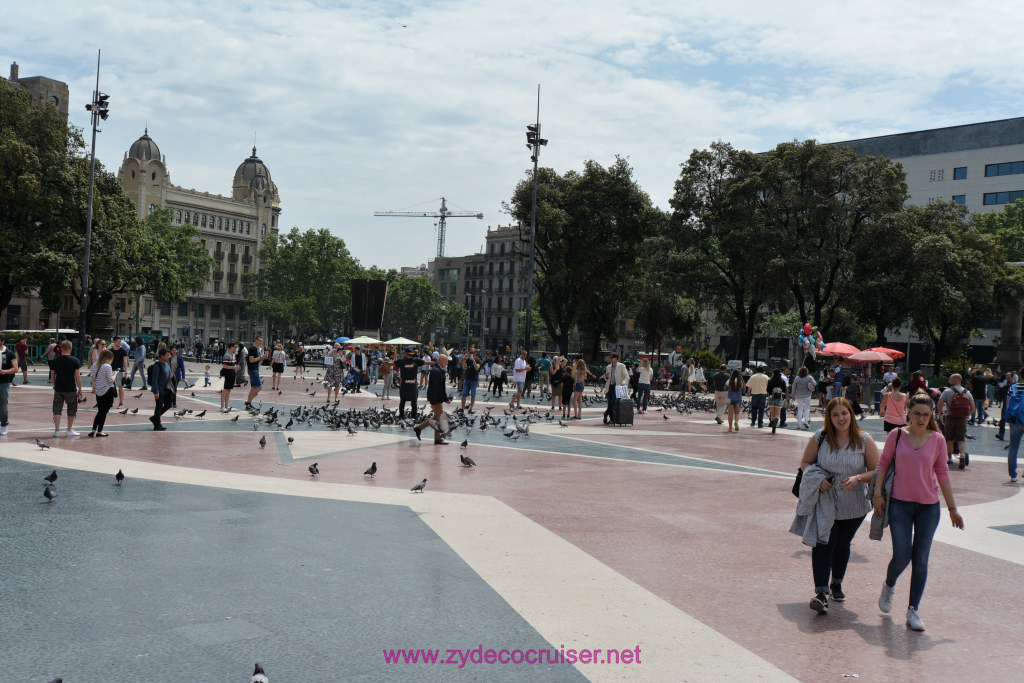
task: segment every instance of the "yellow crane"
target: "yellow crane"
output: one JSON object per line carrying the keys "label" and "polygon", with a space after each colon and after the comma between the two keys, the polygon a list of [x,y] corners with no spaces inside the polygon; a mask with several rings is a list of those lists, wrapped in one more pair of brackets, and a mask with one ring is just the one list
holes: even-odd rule
{"label": "yellow crane", "polygon": [[446,219],[464,217],[483,219],[483,213],[467,212],[458,212],[447,210],[446,201],[442,196],[440,210],[436,212],[408,211],[395,211],[375,212],[373,216],[382,217],[396,216],[405,217],[425,217],[438,219],[436,226],[438,231],[437,246],[437,259],[444,257],[445,243]]}

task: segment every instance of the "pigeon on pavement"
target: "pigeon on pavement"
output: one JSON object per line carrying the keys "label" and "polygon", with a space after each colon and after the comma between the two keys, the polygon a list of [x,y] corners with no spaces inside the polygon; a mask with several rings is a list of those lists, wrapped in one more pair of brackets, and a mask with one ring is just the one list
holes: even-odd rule
{"label": "pigeon on pavement", "polygon": [[318,463],[314,463],[308,467],[309,473],[310,471],[311,476],[316,477],[319,473],[318,467]]}
{"label": "pigeon on pavement", "polygon": [[47,481],[51,484],[55,483],[55,482],[58,477],[56,470],[52,470],[54,471],[49,475],[43,478]]}
{"label": "pigeon on pavement", "polygon": [[57,495],[55,487],[51,485],[47,485],[44,490],[43,494],[47,499],[48,502],[52,502],[52,501]]}
{"label": "pigeon on pavement", "polygon": [[126,408],[124,410],[119,412],[120,415],[127,415],[130,409]]}
{"label": "pigeon on pavement", "polygon": [[258,663],[256,663],[252,677],[250,683],[269,683],[269,679],[268,679],[262,666]]}
{"label": "pigeon on pavement", "polygon": [[294,437],[288,437],[286,441],[290,444],[294,442]]}
{"label": "pigeon on pavement", "polygon": [[466,449],[468,446],[468,438],[461,442],[460,447],[462,449]]}
{"label": "pigeon on pavement", "polygon": [[41,439],[36,438],[35,441],[36,445],[42,450],[45,450],[50,448],[47,444],[40,440]]}
{"label": "pigeon on pavement", "polygon": [[377,471],[377,465],[375,460],[368,469],[364,471],[363,475],[366,476],[373,477]]}
{"label": "pigeon on pavement", "polygon": [[259,443],[261,447],[262,448],[260,449],[265,448],[267,441],[265,435],[263,435],[260,440]]}
{"label": "pigeon on pavement", "polygon": [[241,415],[236,415],[229,421],[236,422],[237,422],[240,416]]}
{"label": "pigeon on pavement", "polygon": [[427,481],[426,477],[418,484],[417,484],[411,488],[411,492],[418,492],[422,493],[424,491]]}
{"label": "pigeon on pavement", "polygon": [[463,467],[467,467],[467,468],[476,466],[475,460],[474,462],[471,457],[461,454],[460,455],[460,459],[462,463]]}
{"label": "pigeon on pavement", "polygon": [[124,472],[120,469],[115,475],[116,485],[120,487],[122,483],[125,478]]}
{"label": "pigeon on pavement", "polygon": [[205,415],[207,411],[204,409],[203,411],[195,415],[196,418],[203,418]]}

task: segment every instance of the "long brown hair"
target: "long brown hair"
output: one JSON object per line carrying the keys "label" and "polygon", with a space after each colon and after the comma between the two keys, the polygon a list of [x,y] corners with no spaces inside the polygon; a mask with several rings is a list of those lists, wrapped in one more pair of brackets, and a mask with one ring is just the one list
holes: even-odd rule
{"label": "long brown hair", "polygon": [[907,401],[907,406],[908,416],[914,405],[920,405],[927,406],[931,412],[927,428],[928,430],[938,432],[939,430],[935,417],[935,406],[934,402],[928,393],[923,390],[919,390]]}
{"label": "long brown hair", "polygon": [[736,392],[741,391],[744,387],[744,382],[741,374],[738,369],[734,369],[732,372],[727,385],[729,390]]}
{"label": "long brown hair", "polygon": [[836,397],[829,401],[825,410],[824,429],[825,437],[833,450],[839,451],[839,444],[836,429],[831,420],[831,412],[837,408],[844,407],[849,413],[851,418],[849,429],[849,445],[852,450],[859,450],[864,446],[863,432],[859,426],[859,421],[855,418],[851,403],[845,397]]}

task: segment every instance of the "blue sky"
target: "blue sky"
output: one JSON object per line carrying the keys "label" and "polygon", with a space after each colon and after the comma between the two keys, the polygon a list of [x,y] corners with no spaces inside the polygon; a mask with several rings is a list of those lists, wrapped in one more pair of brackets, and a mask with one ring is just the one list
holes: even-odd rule
{"label": "blue sky", "polygon": [[1024,109],[1012,51],[1019,41],[1024,9],[996,2],[862,2],[858,3],[750,2],[502,2],[469,0],[450,2],[166,1],[85,3],[51,0],[8,7],[0,30],[0,58],[19,63],[22,76],[43,75],[67,81],[71,89],[71,121],[85,128],[98,48],[104,50],[100,89],[111,95],[111,115],[98,139],[97,157],[113,171],[146,124],[165,156],[173,184],[228,195],[234,170],[256,144],[282,195],[282,227],[331,228],[363,263],[387,268],[424,263],[435,253],[434,228],[429,219],[373,218],[373,211],[438,207],[440,196],[485,218],[449,220],[448,254],[473,253],[482,246],[486,227],[509,223],[500,206],[530,166],[523,133],[534,117],[536,86],[541,83],[541,119],[548,144],[541,163],[564,173],[590,159],[609,165],[616,154],[628,157],[638,181],[658,205],[666,208],[679,168],[691,152],[719,138],[758,152],[791,139],[839,140],[1019,116]]}

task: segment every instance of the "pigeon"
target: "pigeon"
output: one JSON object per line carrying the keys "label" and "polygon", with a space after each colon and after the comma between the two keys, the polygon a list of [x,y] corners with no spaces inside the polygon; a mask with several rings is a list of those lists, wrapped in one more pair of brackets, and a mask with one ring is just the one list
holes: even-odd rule
{"label": "pigeon", "polygon": [[123,416],[128,414],[128,413],[130,409],[126,408],[124,410],[119,412],[119,414]]}
{"label": "pigeon", "polygon": [[669,420],[669,417],[667,415],[663,414],[663,416],[662,414],[663,420]]}
{"label": "pigeon", "polygon": [[259,443],[261,447],[261,449],[265,448],[267,441],[265,435],[263,435],[260,440]]}
{"label": "pigeon", "polygon": [[373,477],[377,471],[377,465],[375,460],[368,469],[364,471],[363,475],[366,476]]}
{"label": "pigeon", "polygon": [[207,411],[204,409],[203,411],[195,415],[196,418],[203,418],[205,415]]}
{"label": "pigeon", "polygon": [[288,437],[286,441],[290,444],[294,442],[294,437]]}
{"label": "pigeon", "polygon": [[462,449],[466,449],[468,446],[468,438],[461,442],[460,447]]}
{"label": "pigeon", "polygon": [[318,467],[318,463],[314,463],[308,467],[308,469],[312,477],[316,477],[319,473]]}
{"label": "pigeon", "polygon": [[47,499],[48,502],[52,502],[52,501],[57,495],[55,487],[51,485],[47,485],[44,490],[43,494]]}
{"label": "pigeon", "polygon": [[40,440],[41,439],[36,438],[35,441],[36,445],[42,450],[46,450],[50,448],[47,444]]}
{"label": "pigeon", "polygon": [[254,671],[250,683],[269,683],[269,679],[268,679],[262,666],[257,662],[255,665]]}
{"label": "pigeon", "polygon": [[131,410],[131,414],[137,414],[139,409],[137,408],[135,408]]}
{"label": "pigeon", "polygon": [[353,436],[357,433],[355,431],[350,428],[352,427],[347,427],[347,431],[349,436]]}
{"label": "pigeon", "polygon": [[116,484],[117,486],[121,486],[125,476],[120,468],[115,476]]}
{"label": "pigeon", "polygon": [[143,393],[140,393],[136,395],[135,394],[134,398],[137,399],[141,398],[143,395]]}
{"label": "pigeon", "polygon": [[426,477],[418,484],[417,484],[411,488],[412,493],[418,492],[422,493],[424,491],[427,481]]}
{"label": "pigeon", "polygon": [[237,415],[230,419],[232,420],[229,421],[236,422],[237,422],[240,416],[241,415]]}
{"label": "pigeon", "polygon": [[475,460],[474,462],[471,457],[461,454],[460,455],[460,459],[462,463],[463,467],[467,468],[476,466]]}
{"label": "pigeon", "polygon": [[58,677],[56,678],[51,680],[49,683],[63,683],[63,679],[62,677]]}
{"label": "pigeon", "polygon": [[44,476],[44,480],[49,482],[51,484],[55,483],[55,482],[58,477],[56,470],[52,470],[54,471],[49,475],[45,477]]}

